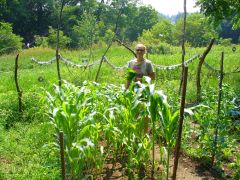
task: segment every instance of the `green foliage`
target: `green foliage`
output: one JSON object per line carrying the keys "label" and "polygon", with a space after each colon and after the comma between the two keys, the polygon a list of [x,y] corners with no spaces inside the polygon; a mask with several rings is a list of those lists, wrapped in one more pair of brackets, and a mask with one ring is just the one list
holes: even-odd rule
{"label": "green foliage", "polygon": [[166,43],[160,43],[156,45],[152,45],[148,46],[148,52],[152,54],[172,54],[172,46]]}
{"label": "green foliage", "polygon": [[0,22],[0,55],[4,53],[9,53],[18,50],[22,48],[22,41],[23,39],[19,36],[18,36],[13,33],[11,24],[7,23]]}
{"label": "green foliage", "polygon": [[55,0],[30,0],[32,1],[26,0],[11,0],[9,1],[0,1],[0,10],[2,14],[1,20],[2,19],[6,22],[12,23],[14,32],[24,38],[25,42],[32,42],[33,38],[33,36],[37,34],[40,35],[45,35],[48,29],[48,26],[52,25],[57,18],[53,16],[56,9],[54,9],[55,4]]}
{"label": "green foliage", "polygon": [[138,39],[140,42],[147,41],[149,45],[152,44],[156,44],[160,42],[164,42],[170,44],[177,44],[174,42],[174,38],[175,26],[168,20],[162,20],[154,25],[150,30],[147,30],[143,31],[142,35]]}
{"label": "green foliage", "polygon": [[237,44],[240,42],[238,41],[240,36],[239,37],[240,31],[240,27],[236,29],[233,29],[233,27],[230,23],[230,22],[225,20],[220,23],[220,24],[217,28],[218,33],[220,38],[230,38],[232,39],[231,43]]}
{"label": "green foliage", "polygon": [[94,15],[93,14],[83,13],[81,21],[78,22],[78,24],[73,26],[73,31],[71,37],[71,42],[72,46],[80,48],[88,48],[95,42],[98,37],[99,32],[98,31],[96,19]]}
{"label": "green foliage", "polygon": [[222,46],[227,46],[231,45],[231,43],[232,39],[228,38],[222,39],[221,37],[219,40],[219,44],[224,45]]}
{"label": "green foliage", "polygon": [[[148,85],[140,86],[134,83],[135,91],[126,91],[120,87],[125,80],[124,72],[111,69],[107,64],[103,64],[99,81],[107,84],[88,83],[82,84],[85,79],[93,80],[98,66],[87,69],[82,69],[60,66],[63,78],[82,86],[74,88],[67,87],[62,94],[66,95],[62,104],[52,88],[52,83],[57,81],[56,68],[55,64],[38,66],[29,62],[32,56],[40,60],[47,61],[54,56],[54,50],[47,48],[30,48],[23,51],[20,55],[19,78],[20,84],[24,91],[25,119],[28,123],[17,123],[17,113],[18,106],[16,90],[12,70],[14,66],[14,54],[0,56],[0,71],[1,75],[0,94],[0,144],[0,179],[25,179],[32,178],[43,179],[48,176],[52,179],[59,179],[59,150],[53,138],[55,133],[53,124],[49,125],[45,121],[49,118],[40,110],[43,106],[47,108],[46,113],[50,109],[45,102],[38,104],[39,95],[34,92],[41,87],[45,87],[58,103],[59,111],[71,119],[75,118],[73,113],[69,113],[73,103],[76,102],[77,92],[87,95],[83,98],[90,104],[85,104],[85,101],[81,101],[87,112],[97,112],[93,115],[85,114],[86,118],[78,119],[81,123],[77,125],[81,131],[84,125],[85,129],[80,137],[78,143],[73,145],[72,149],[74,158],[78,154],[89,159],[89,169],[83,172],[87,174],[100,173],[91,171],[91,167],[95,168],[94,164],[90,164],[93,160],[86,153],[96,154],[100,153],[100,158],[96,158],[96,163],[100,165],[106,156],[113,157],[114,163],[117,156],[127,161],[123,166],[135,172],[142,163],[148,168],[150,164],[149,156],[153,141],[152,130],[149,136],[144,134],[142,130],[144,126],[144,117],[148,116],[149,121],[155,116],[150,114],[150,102],[146,98],[149,94]],[[194,118],[185,114],[184,127],[184,140],[182,144],[183,151],[197,157],[208,156],[210,152],[213,129],[216,113],[218,77],[203,65],[201,78],[204,98],[204,104],[211,108],[198,107],[194,114],[200,118]],[[235,94],[239,94],[239,74],[225,74],[224,79],[231,86],[224,86],[224,99],[223,104],[224,115],[222,125],[219,125],[221,131],[219,139],[218,161],[225,168],[229,167],[238,180],[239,161],[236,157],[239,153],[239,123],[231,121],[227,113],[232,107],[231,101]],[[180,69],[158,71],[155,89],[161,89],[168,94],[168,101],[173,107],[166,104],[170,110],[172,118],[179,104],[178,90],[179,86]],[[206,59],[207,63],[218,69],[220,54],[224,48],[225,54],[224,71],[229,72],[238,67],[239,57],[239,45],[233,54],[231,46],[223,46],[215,45]],[[159,143],[161,163],[166,168],[167,154],[167,144],[165,139],[171,139],[164,136],[162,128],[167,128],[166,132],[171,132],[170,126],[174,125],[166,117],[164,121],[166,125],[161,126],[162,120],[158,117],[155,122],[155,142]],[[115,65],[123,67],[133,55],[123,47],[113,44],[107,55],[108,60]],[[154,64],[166,65],[178,64],[181,60],[181,47],[174,47],[174,54],[159,55],[155,54],[148,54]],[[187,102],[194,101],[195,73],[198,62],[197,60],[189,64],[189,73],[187,97]],[[62,50],[63,56],[77,63],[81,63],[82,58],[88,57],[89,51],[85,50],[70,51]],[[198,52],[204,52],[205,48],[187,48],[186,58],[190,58]],[[105,49],[95,45],[93,49],[95,58],[100,58]],[[86,160],[77,158],[71,162],[77,164],[81,161],[84,166]],[[44,77],[44,82],[37,82],[40,75]],[[3,127],[7,124],[12,126],[7,130]],[[96,138],[101,142],[95,146]],[[96,153],[93,149],[90,142],[94,144]],[[44,146],[48,142],[55,144]],[[84,86],[84,93],[79,90]],[[67,108],[63,111],[62,105]],[[112,82],[116,85],[108,85]],[[157,109],[161,108],[158,103]],[[101,151],[105,154],[103,158]],[[154,100],[151,107],[154,107]],[[144,89],[144,93],[139,92]],[[173,135],[175,141],[175,131]],[[107,144],[102,144],[103,140]],[[166,171],[164,167],[164,176]],[[127,158],[124,154],[128,154]]]}
{"label": "green foliage", "polygon": [[126,76],[126,80],[131,81],[135,78],[136,74],[136,73],[133,69],[129,68],[127,70]]}
{"label": "green foliage", "polygon": [[[165,43],[169,44],[174,45],[180,45],[182,41],[182,34],[183,18],[181,18],[175,23],[177,24],[173,24],[168,20],[163,20],[155,24],[152,28],[148,30],[144,30],[142,34],[138,39],[140,42],[144,42],[147,46],[157,45],[161,43]],[[187,16],[187,23],[185,36],[186,42],[195,47],[200,46],[206,46],[211,38],[215,38],[217,37],[217,33],[214,29],[208,22],[206,18],[201,14],[197,13],[195,13]],[[164,54],[168,53],[163,51],[163,47],[159,46],[159,50],[155,50],[154,52],[159,53],[160,51]],[[166,48],[166,44],[164,45]]]}
{"label": "green foliage", "polygon": [[147,47],[147,51],[152,54],[168,54],[172,53],[172,49],[171,45],[177,44],[174,42],[175,26],[169,21],[164,19],[156,24],[150,29],[148,30],[144,30],[141,36],[139,38],[138,36],[138,41],[144,43]]}
{"label": "green foliage", "polygon": [[[162,91],[159,91],[155,90],[154,85],[150,83],[150,79],[149,77],[145,77],[145,81],[147,82],[147,85],[139,85],[141,89],[137,91],[137,96],[139,96],[144,100],[149,102],[147,106],[151,118],[153,142],[152,149],[154,151],[155,138],[157,137],[160,138],[159,145],[160,149],[162,148],[166,148],[167,153],[166,154],[167,157],[166,162],[166,169],[165,171],[166,175],[166,179],[168,179],[169,175],[169,170],[170,156],[174,147],[175,143],[177,128],[179,116],[179,110],[178,110],[174,112],[172,108],[168,103],[167,101],[167,97],[164,95]],[[162,146],[164,141],[166,143],[166,147]],[[154,152],[153,153],[152,151],[153,156],[152,159],[154,159]],[[162,155],[161,151],[160,153],[160,157]],[[159,158],[162,159],[162,157]]]}
{"label": "green foliage", "polygon": [[107,29],[103,38],[104,42],[107,44],[109,44],[112,40],[114,36],[114,32],[110,29],[108,29],[108,31]]}
{"label": "green foliage", "polygon": [[[140,8],[133,7],[130,9],[129,7],[130,12],[128,13],[132,13],[132,16],[128,17],[128,19],[126,23],[130,25],[131,26],[127,26],[125,33],[129,40],[132,41],[136,40],[138,36],[139,36],[142,34],[143,30],[147,30],[151,28],[152,26],[158,22],[159,17],[158,12],[150,7],[142,6],[140,6]],[[131,11],[135,11],[136,12],[131,12]]]}
{"label": "green foliage", "polygon": [[[216,103],[218,99],[218,93],[215,89],[211,88],[203,92],[204,104],[207,106],[202,106],[197,109],[195,113],[196,122],[193,125],[191,121],[188,125],[190,129],[185,132],[185,140],[190,144],[187,144],[186,150],[193,155],[197,157],[202,157],[210,159],[213,151],[216,151],[217,164],[221,164],[223,160],[231,158],[231,154],[235,152],[235,148],[237,144],[236,139],[239,133],[236,127],[233,130],[233,123],[229,116],[229,112],[234,106],[232,99],[237,96],[228,85],[224,85],[223,90],[223,98],[221,104],[221,108],[220,115],[217,114],[218,103]],[[214,143],[215,130],[218,127],[217,147],[215,150]],[[191,148],[194,146],[196,148]]]}
{"label": "green foliage", "polygon": [[[168,158],[167,162],[166,171],[168,176],[170,158],[170,154],[174,144],[178,117],[178,112],[172,114],[171,107],[167,104],[165,95],[160,91],[154,91],[154,85],[150,83],[150,78],[146,77],[144,85],[138,82],[132,84],[129,90],[125,90],[112,85],[102,85],[94,83],[90,83],[84,82],[79,88],[66,82],[63,85],[61,89],[56,85],[54,94],[47,93],[47,108],[50,116],[51,122],[55,128],[57,133],[63,130],[65,143],[65,150],[69,166],[70,177],[84,177],[90,174],[94,167],[100,172],[107,157],[113,157],[116,159],[123,154],[123,156],[127,154],[127,166],[128,170],[134,173],[135,169],[148,164],[149,155],[150,149],[154,149],[154,145],[156,142],[155,130],[160,137],[164,137],[167,144],[167,154]],[[153,124],[152,129],[153,136],[152,141],[144,130],[146,117],[150,117]],[[105,146],[102,146],[103,142],[107,142]]]}
{"label": "green foliage", "polygon": [[210,17],[211,21],[215,23],[217,25],[223,20],[230,20],[230,21],[233,25],[234,28],[240,27],[240,2],[236,0],[212,0],[198,0],[196,4],[201,7],[200,8],[201,12],[203,12],[206,16]]}
{"label": "green foliage", "polygon": [[230,167],[235,170],[236,170],[232,178],[234,180],[238,180],[240,177],[240,155],[238,154],[237,153],[235,160],[235,162],[231,163]]}
{"label": "green foliage", "polygon": [[40,35],[35,35],[34,37],[35,41],[35,45],[39,47],[48,47],[48,37],[38,36]]}
{"label": "green foliage", "polygon": [[0,166],[0,175],[1,179],[43,179],[47,177],[51,179],[60,179],[59,166],[59,161],[57,157],[59,152],[57,148],[49,148],[54,145],[47,145],[49,141],[52,141],[52,136],[53,132],[48,123],[44,122],[42,123],[36,122],[38,123],[27,124],[22,122],[20,123],[16,123],[12,128],[6,131],[0,124],[0,157],[1,161]]}
{"label": "green foliage", "polygon": [[[57,30],[56,30],[51,27],[49,27],[48,43],[49,46],[53,48],[56,48],[57,36]],[[69,39],[67,36],[66,37],[62,31],[59,31],[59,47],[62,48],[66,48],[70,41],[70,37]]]}
{"label": "green foliage", "polygon": [[[211,38],[216,38],[217,36],[217,34],[213,27],[210,25],[204,15],[198,13],[194,13],[187,16],[187,23],[186,27],[185,40],[193,46],[196,47],[206,46],[209,42]],[[176,22],[176,32],[175,37],[178,41],[178,45],[180,45],[182,41],[182,34],[183,18],[182,18]]]}

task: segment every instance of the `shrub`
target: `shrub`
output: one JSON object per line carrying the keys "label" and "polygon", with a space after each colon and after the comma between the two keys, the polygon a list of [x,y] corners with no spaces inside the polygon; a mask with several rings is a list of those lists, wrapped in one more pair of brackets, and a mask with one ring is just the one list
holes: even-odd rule
{"label": "shrub", "polygon": [[48,37],[38,36],[40,35],[35,35],[34,37],[35,41],[35,45],[39,47],[48,47]]}
{"label": "shrub", "polygon": [[224,46],[232,45],[231,44],[232,39],[230,38],[223,38],[225,39],[220,38],[219,40],[219,44],[223,45]]}
{"label": "shrub", "polygon": [[[57,37],[57,30],[53,29],[50,25],[49,29],[48,44],[50,47],[54,48],[56,47]],[[66,48],[67,46],[70,42],[70,38],[64,35],[63,31],[59,31],[59,47],[62,48]]]}
{"label": "shrub", "polygon": [[172,53],[171,49],[171,45],[170,45],[166,43],[161,43],[157,45],[150,45],[148,48],[148,52],[152,54],[168,54]]}
{"label": "shrub", "polygon": [[6,23],[0,22],[0,55],[4,53],[10,53],[16,50],[21,49],[22,45],[22,42],[23,38],[14,34],[12,29],[12,25],[8,23]]}

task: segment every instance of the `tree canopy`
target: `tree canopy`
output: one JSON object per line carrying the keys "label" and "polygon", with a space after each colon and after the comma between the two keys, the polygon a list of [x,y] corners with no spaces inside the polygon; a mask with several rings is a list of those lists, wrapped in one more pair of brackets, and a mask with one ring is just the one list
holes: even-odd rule
{"label": "tree canopy", "polygon": [[[165,43],[173,45],[181,45],[182,35],[183,18],[181,18],[174,24],[168,20],[162,20],[160,21],[156,24],[149,30],[144,30],[141,37],[138,39],[145,42],[148,44],[155,44],[164,42]],[[199,13],[192,13],[194,14],[189,14],[187,17],[186,36],[186,40],[190,45],[195,47],[208,45],[209,39],[213,38],[217,38],[217,32],[214,28],[214,27],[210,25],[204,15]]]}
{"label": "tree canopy", "polygon": [[[181,13],[173,17],[165,17],[150,6],[141,5],[139,0],[87,0],[65,0],[64,5],[60,30],[61,30],[61,37],[64,37],[62,47],[77,48],[88,48],[94,43],[108,43],[115,34],[121,40],[127,42],[131,42],[139,40],[152,44],[162,42],[174,45],[179,45],[182,26]],[[0,0],[0,22],[6,23],[10,23],[9,33],[17,34],[17,37],[21,36],[25,44],[29,43],[33,45],[50,46],[54,45],[55,30],[58,28],[59,16],[62,0]],[[202,12],[212,20],[216,24],[215,29],[209,24],[206,18],[203,14],[188,14],[186,34],[187,40],[192,46],[204,46],[209,39],[218,35],[223,38],[231,38],[233,43],[239,43],[239,29],[235,31],[229,31],[230,23],[234,24],[234,27],[238,27],[240,23],[239,21],[240,11],[239,1],[231,0],[198,0],[196,5],[200,6]]]}
{"label": "tree canopy", "polygon": [[4,23],[0,22],[0,54],[6,53],[10,52],[14,50],[21,49],[22,44],[22,40],[24,40],[19,36],[18,36],[12,33],[12,28],[11,24],[7,23]]}
{"label": "tree canopy", "polygon": [[196,4],[200,7],[201,12],[205,14],[207,16],[217,25],[224,20],[227,20],[232,23],[232,24],[235,29],[239,27],[240,27],[240,1],[238,0],[198,0]]}

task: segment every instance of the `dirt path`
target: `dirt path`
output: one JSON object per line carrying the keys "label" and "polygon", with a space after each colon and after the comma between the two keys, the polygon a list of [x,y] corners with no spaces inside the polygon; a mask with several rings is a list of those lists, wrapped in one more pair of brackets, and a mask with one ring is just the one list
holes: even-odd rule
{"label": "dirt path", "polygon": [[[179,159],[177,175],[177,180],[210,180],[219,179],[210,170],[207,166],[202,165],[202,163],[189,157],[185,155],[181,155]],[[123,168],[121,163],[118,162],[114,165],[109,161],[105,166],[103,174],[99,177],[96,179],[118,179],[123,180],[128,179],[132,179],[127,175],[126,168]],[[159,179],[159,178],[158,174],[164,169],[160,165],[156,165],[155,179]],[[146,170],[144,179],[151,179],[151,167],[147,167]],[[155,149],[155,162],[159,162],[160,160],[159,149],[157,146]],[[172,174],[173,164],[173,159],[171,159],[170,166],[170,175]]]}

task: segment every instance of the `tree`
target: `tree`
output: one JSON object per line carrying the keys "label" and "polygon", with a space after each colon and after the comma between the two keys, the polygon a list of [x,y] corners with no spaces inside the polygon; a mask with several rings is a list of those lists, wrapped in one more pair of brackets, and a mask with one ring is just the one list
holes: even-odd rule
{"label": "tree", "polygon": [[225,39],[226,38],[231,38],[232,40],[231,42],[236,44],[239,43],[238,40],[240,37],[240,28],[233,30],[232,26],[228,21],[224,20],[225,21],[221,22],[220,26],[217,31],[218,31],[220,37]]}
{"label": "tree", "polygon": [[35,34],[41,35],[45,35],[48,31],[48,27],[55,18],[54,17],[54,0],[1,0],[0,3],[0,17],[3,21],[11,23],[13,26],[13,32],[16,34],[20,35],[24,38],[26,42],[31,42],[33,39]]}
{"label": "tree", "polygon": [[158,12],[155,10],[150,6],[141,6],[138,8],[133,6],[130,12],[132,13],[132,16],[128,16],[127,23],[128,26],[126,30],[126,34],[130,41],[133,41],[137,39],[137,37],[141,35],[143,31],[143,30],[147,30],[151,28],[152,26],[158,22],[159,18]]}
{"label": "tree", "polygon": [[240,27],[240,1],[238,0],[198,0],[196,3],[196,5],[200,7],[200,11],[206,15],[208,17],[210,17],[211,21],[214,22],[215,25],[217,25],[224,20],[228,20],[232,24],[234,29],[237,29],[235,28]]}
{"label": "tree", "polygon": [[7,23],[0,22],[0,54],[5,53],[9,53],[15,50],[20,49],[21,49],[22,45],[22,42],[23,38],[14,34],[13,33],[12,27],[11,24]]}
{"label": "tree", "polygon": [[[56,46],[57,40],[57,31],[51,27],[49,27],[48,43],[49,46],[53,48],[57,47]],[[63,31],[59,31],[59,47],[62,48],[66,48],[67,46],[70,42],[70,38],[64,35]]]}
{"label": "tree", "polygon": [[148,44],[157,44],[161,42],[164,42],[170,44],[175,44],[174,34],[176,30],[175,29],[175,25],[170,22],[169,20],[165,19],[163,20],[152,26],[153,27],[149,30],[144,30],[142,34],[138,39],[142,42],[143,41],[148,41],[147,45]]}
{"label": "tree", "polygon": [[73,47],[88,48],[89,48],[92,43],[94,42],[98,35],[99,34],[98,31],[96,23],[96,19],[94,15],[93,14],[85,13],[82,16],[82,20],[78,22],[78,24],[73,27],[73,32],[71,36],[72,41],[71,43]]}
{"label": "tree", "polygon": [[[73,29],[74,26],[77,25],[80,20],[81,20],[82,14],[83,13],[79,5],[73,6],[72,6],[69,5],[65,6],[63,10],[62,20],[62,24],[61,31],[62,29],[67,36],[71,36]],[[55,27],[57,27],[56,23],[54,26]]]}
{"label": "tree", "polygon": [[[186,34],[186,41],[191,45],[195,47],[202,46],[206,46],[208,43],[210,39],[215,38],[217,37],[217,33],[214,28],[215,27],[211,26],[204,15],[199,13],[194,13],[187,16],[187,22],[185,36]],[[182,43],[181,42],[183,18],[180,18],[176,23],[176,32],[175,37],[178,41],[178,44]]]}
{"label": "tree", "polygon": [[151,31],[156,38],[160,39],[161,42],[165,42],[169,44],[175,44],[174,36],[174,32],[176,31],[174,24],[173,24],[168,20],[163,20],[156,24],[151,28]]}

